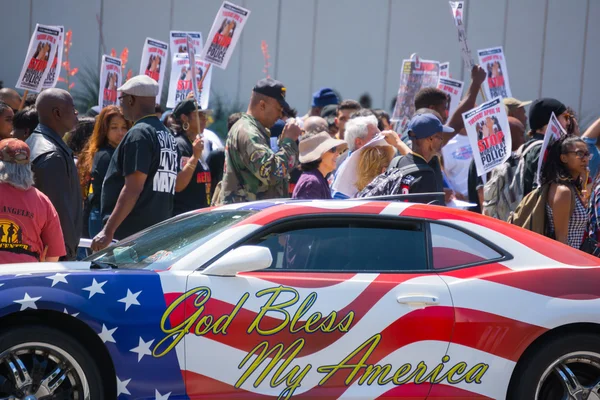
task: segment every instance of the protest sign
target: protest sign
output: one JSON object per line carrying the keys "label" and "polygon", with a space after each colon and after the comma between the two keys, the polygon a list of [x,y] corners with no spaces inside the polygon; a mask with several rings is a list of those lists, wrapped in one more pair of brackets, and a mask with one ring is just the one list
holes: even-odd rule
{"label": "protest sign", "polygon": [[443,62],[445,63],[440,63],[439,76],[441,78],[449,78],[449,62]]}
{"label": "protest sign", "polygon": [[19,89],[36,92],[40,92],[52,65],[57,54],[56,50],[61,33],[60,27],[37,24],[30,41],[26,57],[22,69],[15,87]]}
{"label": "protest sign", "polygon": [[226,68],[242,30],[251,11],[225,1],[219,10],[215,19],[208,37],[209,42],[204,47],[200,57],[204,60],[217,66],[223,69]]}
{"label": "protest sign", "polygon": [[44,89],[51,88],[55,87],[58,81],[61,71],[63,53],[64,39],[64,26],[56,26],[60,31],[59,39],[56,46],[54,59],[50,67],[48,74],[45,79],[42,88]]}
{"label": "protest sign", "polygon": [[505,56],[504,56],[502,47],[496,47],[478,51],[479,63],[487,72],[487,78],[483,85],[487,98],[493,98],[499,96],[503,98],[512,97],[509,82]]}
{"label": "protest sign", "polygon": [[161,95],[163,83],[166,72],[166,64],[168,48],[168,44],[166,43],[149,38],[146,38],[144,45],[140,67],[140,74],[144,74],[157,81],[159,88],[159,92],[156,98],[156,102],[160,104]]}
{"label": "protest sign", "polygon": [[117,88],[121,86],[122,76],[122,64],[120,59],[106,55],[103,55],[102,60],[100,76],[100,81],[98,105],[102,108],[111,105],[117,105]]}
{"label": "protest sign", "polygon": [[[186,99],[190,92],[194,91],[193,84],[192,73],[188,54],[183,53],[179,53],[174,56],[172,63],[167,108],[174,108],[180,102]],[[198,87],[198,94],[195,98],[202,109],[208,108],[212,72],[207,63],[196,56],[195,60],[196,74],[196,80]]]}
{"label": "protest sign", "polygon": [[196,54],[200,53],[202,49],[202,36],[200,32],[171,31],[170,32],[170,46],[171,58],[173,58],[175,54],[180,53],[188,53],[188,35],[193,39],[194,49]]}
{"label": "protest sign", "polygon": [[567,134],[564,130],[553,111],[551,117],[544,135],[544,140],[542,145],[538,162],[536,178],[537,186],[541,185],[541,172],[543,165],[547,160],[548,152],[549,147],[561,137]]}
{"label": "protest sign", "polygon": [[414,100],[416,93],[424,87],[436,87],[438,83],[439,73],[439,62],[416,58],[416,59],[403,60],[400,78],[400,85],[391,121],[397,122],[396,128],[398,132],[404,132],[411,118],[415,111]]}
{"label": "protest sign", "polygon": [[453,17],[458,33],[458,40],[461,47],[461,51],[464,62],[466,67],[471,70],[474,65],[474,61],[467,41],[464,23],[465,13],[464,1],[450,1],[449,3]]}
{"label": "protest sign", "polygon": [[461,81],[448,78],[444,78],[440,77],[439,79],[437,88],[447,93],[450,97],[450,104],[448,110],[448,115],[452,115],[457,108],[461,100],[463,91],[464,83]]}
{"label": "protest sign", "polygon": [[500,97],[497,97],[469,111],[462,114],[465,126],[473,151],[473,155],[477,170],[478,176],[484,175],[503,163],[510,157],[512,148],[512,140],[506,112],[504,105]]}

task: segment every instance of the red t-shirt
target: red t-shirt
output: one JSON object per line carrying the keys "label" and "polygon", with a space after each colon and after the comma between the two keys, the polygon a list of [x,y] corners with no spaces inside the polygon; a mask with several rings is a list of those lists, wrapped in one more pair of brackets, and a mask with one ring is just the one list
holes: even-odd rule
{"label": "red t-shirt", "polygon": [[58,215],[54,207],[46,195],[33,187],[27,190],[22,190],[6,183],[0,183],[0,264],[38,261],[43,249],[48,246],[46,257],[60,257],[66,254],[65,245]]}

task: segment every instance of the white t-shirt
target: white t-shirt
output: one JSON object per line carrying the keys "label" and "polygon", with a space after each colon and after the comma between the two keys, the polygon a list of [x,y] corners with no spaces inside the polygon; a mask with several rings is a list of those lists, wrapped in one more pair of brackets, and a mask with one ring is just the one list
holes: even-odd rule
{"label": "white t-shirt", "polygon": [[203,135],[205,142],[205,144],[202,156],[203,160],[206,161],[208,156],[212,150],[224,150],[224,146],[222,141],[215,132],[204,128]]}
{"label": "white t-shirt", "polygon": [[456,192],[460,193],[465,196],[468,196],[468,173],[470,164],[473,157],[472,150],[468,137],[469,136],[457,134],[454,138],[449,141],[442,149],[442,154],[444,161],[444,170],[450,187]]}

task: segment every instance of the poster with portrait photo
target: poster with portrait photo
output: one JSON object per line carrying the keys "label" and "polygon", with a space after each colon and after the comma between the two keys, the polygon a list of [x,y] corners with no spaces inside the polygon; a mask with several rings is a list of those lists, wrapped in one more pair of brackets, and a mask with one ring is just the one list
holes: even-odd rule
{"label": "poster with portrait photo", "polygon": [[448,109],[448,115],[452,115],[457,108],[461,100],[463,92],[464,82],[448,78],[444,78],[440,77],[439,79],[437,88],[443,91],[450,96],[450,103]]}
{"label": "poster with portrait photo", "polygon": [[14,88],[26,90],[33,92],[40,92],[56,56],[56,51],[61,33],[60,27],[37,24],[31,38],[23,66],[17,82]]}
{"label": "poster with portrait photo", "polygon": [[422,60],[417,57],[414,59],[403,60],[400,78],[400,84],[391,121],[396,122],[396,131],[403,134],[403,139],[407,138],[405,133],[408,123],[415,112],[414,101],[416,95],[422,88],[429,87],[436,87],[439,79],[439,61]]}
{"label": "poster with portrait photo", "polygon": [[117,94],[117,88],[121,86],[122,78],[122,65],[121,60],[107,55],[103,55],[101,67],[99,93],[98,105],[102,108],[104,108],[110,105],[118,105]]}
{"label": "poster with portrait photo", "polygon": [[[193,91],[193,83],[192,78],[193,74],[188,55],[184,53],[179,53],[174,56],[171,66],[171,74],[169,84],[169,91],[167,103],[167,108],[174,108],[180,102],[186,99],[189,94]],[[209,63],[207,63],[196,56],[196,80],[198,87],[198,94],[196,99],[202,109],[207,109],[209,100],[212,70],[208,68]]]}
{"label": "poster with portrait photo", "polygon": [[140,67],[140,75],[147,75],[156,81],[159,86],[159,91],[155,103],[160,104],[162,88],[167,66],[167,62],[168,44],[151,38],[146,38],[143,49]]}
{"label": "poster with portrait photo", "polygon": [[180,53],[188,53],[188,35],[192,38],[194,46],[195,53],[198,54],[202,51],[202,36],[201,32],[170,31],[170,47],[171,57],[173,58],[175,54]]}
{"label": "poster with portrait photo", "polygon": [[61,72],[63,52],[64,42],[64,26],[56,26],[60,31],[59,39],[55,48],[55,54],[54,59],[51,65],[48,73],[45,79],[42,87],[43,89],[52,88],[56,86],[59,77]]}
{"label": "poster with portrait photo", "polygon": [[439,77],[442,78],[449,78],[449,62],[443,62],[445,63],[440,63]]}
{"label": "poster with portrait photo", "polygon": [[200,57],[207,62],[224,69],[226,68],[245,24],[250,14],[249,10],[225,1],[219,10],[215,19],[208,37],[208,41],[203,48]]}
{"label": "poster with portrait photo", "polygon": [[510,88],[506,60],[501,46],[493,48],[478,50],[479,63],[481,66],[487,73],[487,78],[483,85],[487,99],[499,96],[503,98],[512,97],[512,94]]}
{"label": "poster with portrait photo", "polygon": [[542,145],[538,162],[536,177],[535,181],[536,181],[538,186],[540,185],[541,177],[541,171],[543,166],[547,159],[548,155],[548,150],[551,145],[558,140],[563,136],[567,135],[555,114],[552,111],[551,117],[546,129],[544,136],[544,140]]}
{"label": "poster with portrait photo", "polygon": [[469,111],[462,114],[463,119],[465,126],[472,148],[478,176],[484,175],[503,163],[510,157],[512,148],[512,139],[505,107],[500,97],[497,97]]}

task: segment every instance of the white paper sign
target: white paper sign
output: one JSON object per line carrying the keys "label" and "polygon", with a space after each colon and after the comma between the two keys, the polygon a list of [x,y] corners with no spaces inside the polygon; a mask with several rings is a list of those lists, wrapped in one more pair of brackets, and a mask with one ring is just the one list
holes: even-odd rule
{"label": "white paper sign", "polygon": [[64,42],[64,26],[56,26],[60,31],[59,39],[56,47],[54,59],[51,66],[49,71],[45,79],[42,87],[43,89],[52,88],[56,86],[59,77],[61,72],[63,52]]}
{"label": "white paper sign", "polygon": [[449,2],[452,14],[458,33],[458,40],[461,47],[461,51],[464,63],[467,68],[471,70],[474,65],[474,62],[471,51],[468,45],[464,24],[465,12],[464,1],[451,1]]}
{"label": "white paper sign", "polygon": [[467,112],[462,115],[469,140],[473,150],[473,155],[477,169],[478,176],[486,174],[503,163],[510,157],[512,148],[512,140],[506,112],[504,105],[500,97],[497,97]]}
{"label": "white paper sign", "polygon": [[198,54],[202,51],[202,34],[198,32],[174,31],[170,31],[170,47],[171,57],[173,58],[175,54],[180,53],[188,53],[187,44],[187,35],[191,36],[193,40],[195,53]]}
{"label": "white paper sign", "polygon": [[107,55],[103,55],[102,60],[100,76],[100,81],[98,105],[102,108],[104,108],[110,105],[117,105],[117,88],[121,87],[122,77],[122,65],[121,60]]}
{"label": "white paper sign", "polygon": [[15,87],[19,89],[28,90],[34,92],[40,92],[53,63],[55,57],[57,53],[56,49],[59,45],[61,33],[60,27],[37,24],[30,41],[26,57],[22,69]]}
{"label": "white paper sign", "polygon": [[449,78],[449,62],[443,62],[445,63],[440,63],[439,76],[441,78]]}
{"label": "white paper sign", "polygon": [[[179,53],[174,56],[172,64],[167,105],[168,108],[174,108],[180,102],[186,99],[189,93],[193,91],[193,87],[192,74],[188,55],[184,53]],[[199,96],[195,98],[202,109],[207,109],[209,100],[210,88],[211,82],[212,68],[207,68],[209,64],[202,60],[196,55],[196,68],[197,72],[196,81],[200,81],[208,69],[208,72],[201,85],[198,86],[199,90]]]}
{"label": "white paper sign", "polygon": [[542,185],[541,184],[541,172],[543,165],[547,159],[548,153],[548,148],[562,136],[567,134],[558,120],[553,111],[551,117],[544,135],[544,139],[538,161],[536,180],[538,186]]}
{"label": "white paper sign", "polygon": [[226,68],[235,47],[238,41],[246,21],[250,14],[249,10],[225,1],[219,10],[215,19],[208,37],[208,41],[204,47],[200,57],[207,62],[224,69]]}
{"label": "white paper sign", "polygon": [[159,87],[159,91],[156,99],[156,103],[160,103],[162,88],[167,66],[167,62],[168,44],[151,38],[146,38],[144,45],[140,67],[140,73],[148,76],[157,81]]}
{"label": "white paper sign", "polygon": [[510,88],[505,56],[504,56],[502,47],[496,47],[478,51],[479,63],[487,72],[487,78],[483,85],[487,98],[493,98],[499,96],[503,98],[512,97],[512,94]]}
{"label": "white paper sign", "polygon": [[457,108],[461,100],[464,86],[464,83],[461,81],[448,78],[444,78],[440,77],[439,79],[437,88],[447,93],[450,97],[450,105],[448,111],[448,115],[452,115]]}

